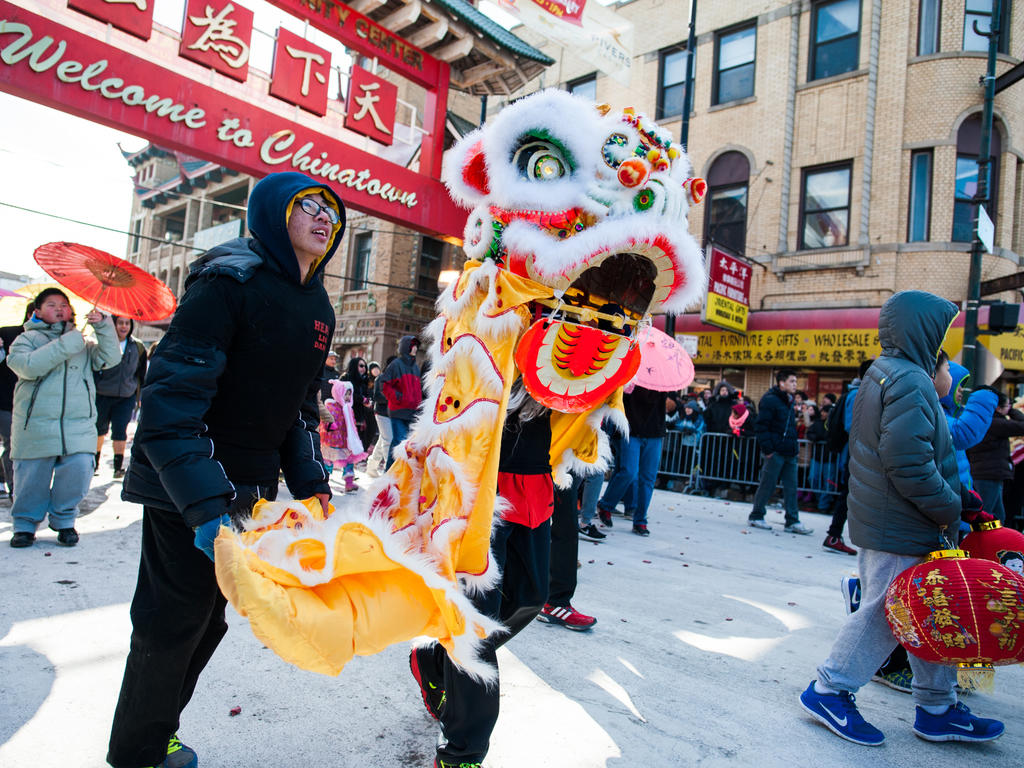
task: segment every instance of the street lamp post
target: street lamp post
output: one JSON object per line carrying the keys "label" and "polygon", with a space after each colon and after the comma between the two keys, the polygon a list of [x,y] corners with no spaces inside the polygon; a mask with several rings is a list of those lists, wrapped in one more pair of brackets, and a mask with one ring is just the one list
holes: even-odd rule
{"label": "street lamp post", "polygon": [[995,68],[1001,25],[1002,0],[995,0],[989,32],[979,30],[976,19],[973,23],[975,33],[988,38],[988,52],[986,73],[984,79],[984,102],[978,162],[978,176],[975,196],[974,225],[970,261],[961,364],[970,372],[975,387],[982,383],[977,352],[978,321],[983,245],[979,236],[980,210],[989,200],[989,183],[991,159],[991,137],[995,88]]}

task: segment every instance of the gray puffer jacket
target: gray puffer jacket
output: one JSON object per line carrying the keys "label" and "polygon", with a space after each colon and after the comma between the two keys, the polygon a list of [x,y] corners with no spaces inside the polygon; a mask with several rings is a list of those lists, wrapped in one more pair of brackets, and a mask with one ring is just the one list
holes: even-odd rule
{"label": "gray puffer jacket", "polygon": [[903,291],[892,296],[882,307],[879,320],[879,338],[883,353],[866,372],[855,399],[849,444],[850,452],[849,531],[854,544],[868,549],[906,555],[922,555],[943,547],[941,529],[955,530],[961,511],[960,485],[952,439],[935,391],[932,377],[938,352],[947,330],[959,310],[949,301],[924,291]]}
{"label": "gray puffer jacket", "polygon": [[12,459],[31,459],[94,452],[97,434],[93,372],[116,365],[121,357],[115,329],[110,318],[106,317],[94,326],[97,342],[86,342],[80,332],[64,333],[64,323],[47,324],[30,321],[25,324],[25,332],[18,336],[8,353],[8,366],[19,378],[15,388],[12,423]]}

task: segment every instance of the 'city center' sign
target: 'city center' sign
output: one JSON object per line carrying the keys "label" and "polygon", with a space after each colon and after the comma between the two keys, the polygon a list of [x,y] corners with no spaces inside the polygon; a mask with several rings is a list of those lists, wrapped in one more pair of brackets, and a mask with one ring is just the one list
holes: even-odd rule
{"label": "'city center' sign", "polygon": [[[160,146],[182,151],[258,177],[274,171],[297,170],[325,181],[352,207],[422,231],[461,237],[466,213],[453,205],[432,167],[439,164],[441,135],[434,135],[425,173],[418,173],[347,144],[339,138],[309,125],[311,119],[300,123],[216,87],[215,81],[207,77],[207,84],[159,64],[8,2],[0,0],[0,90],[147,138]],[[322,114],[321,52],[305,40],[281,35],[276,43],[282,66],[293,69],[287,80],[294,92],[281,97],[311,112]],[[247,52],[239,49],[240,34],[227,41],[223,26],[217,47],[209,39],[197,34],[181,44],[196,54],[209,53],[238,64],[247,63]],[[232,12],[231,3],[190,3],[189,10],[198,27],[212,26]],[[446,96],[447,64],[436,70],[445,76],[444,87],[435,89],[433,107],[437,107],[438,92]],[[424,66],[426,53],[406,69]],[[290,0],[280,0],[276,5],[291,5]],[[314,0],[300,4],[306,9]]]}

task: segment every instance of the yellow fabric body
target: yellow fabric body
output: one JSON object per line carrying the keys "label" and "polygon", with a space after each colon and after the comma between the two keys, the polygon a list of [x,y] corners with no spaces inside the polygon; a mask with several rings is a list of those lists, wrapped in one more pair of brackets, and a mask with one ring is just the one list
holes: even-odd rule
{"label": "yellow fabric body", "polygon": [[[497,268],[469,261],[442,310],[444,325],[433,344],[433,383],[404,447],[386,476],[374,486],[371,509],[333,511],[325,518],[316,498],[302,502],[258,502],[249,531],[239,534],[223,527],[215,543],[217,579],[225,595],[240,614],[247,617],[256,636],[286,661],[308,670],[336,675],[354,655],[373,654],[392,644],[425,635],[441,642],[455,661],[486,677],[489,672],[474,657],[477,644],[498,625],[476,613],[460,582],[477,580],[485,588],[496,576],[488,548],[495,505],[500,442],[511,385],[515,378],[514,346],[530,321],[529,302],[552,295],[548,287]],[[569,449],[586,464],[598,461],[598,435],[585,414],[553,414],[552,465]],[[621,410],[621,392],[615,392],[606,405]]]}

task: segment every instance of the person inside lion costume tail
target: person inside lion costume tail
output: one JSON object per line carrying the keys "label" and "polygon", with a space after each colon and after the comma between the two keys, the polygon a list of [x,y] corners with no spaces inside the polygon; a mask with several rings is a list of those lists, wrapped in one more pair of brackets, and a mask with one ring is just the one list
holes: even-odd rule
{"label": "person inside lion costume tail", "polygon": [[617,113],[557,90],[546,90],[512,104],[446,153],[443,178],[454,199],[470,209],[463,245],[468,259],[461,273],[437,300],[438,316],[427,328],[431,365],[425,397],[407,440],[397,447],[394,466],[374,485],[368,509],[351,500],[324,515],[314,503],[259,502],[242,534],[223,528],[216,542],[216,568],[221,589],[262,641],[286,660],[305,669],[336,675],[355,654],[372,654],[393,643],[418,637],[439,644],[456,666],[478,681],[494,681],[497,670],[479,659],[483,641],[503,626],[477,609],[471,598],[494,587],[501,578],[489,548],[496,507],[501,438],[513,383],[519,378],[531,397],[550,411],[550,467],[555,484],[569,483],[569,469],[586,475],[603,470],[609,453],[600,425],[606,417],[626,430],[621,393],[640,363],[635,334],[655,312],[680,312],[700,301],[706,282],[702,253],[686,229],[688,207],[702,198],[707,185],[693,176],[685,152],[651,121],[629,108]]}

